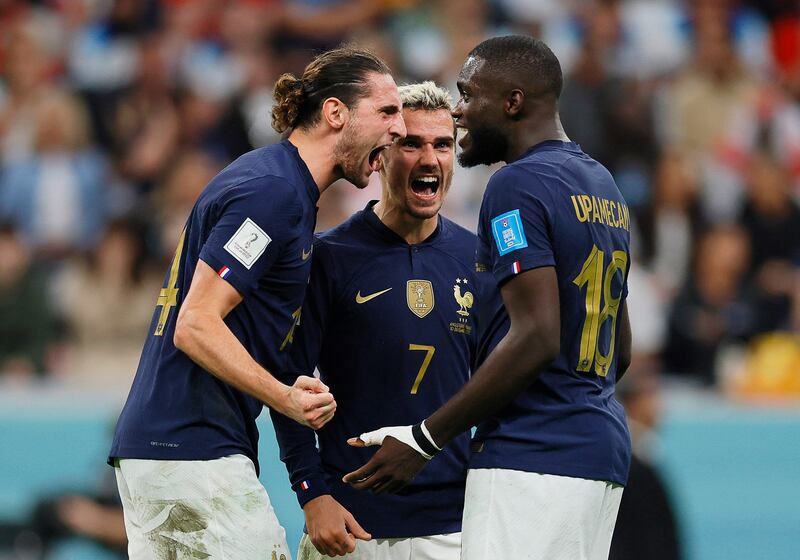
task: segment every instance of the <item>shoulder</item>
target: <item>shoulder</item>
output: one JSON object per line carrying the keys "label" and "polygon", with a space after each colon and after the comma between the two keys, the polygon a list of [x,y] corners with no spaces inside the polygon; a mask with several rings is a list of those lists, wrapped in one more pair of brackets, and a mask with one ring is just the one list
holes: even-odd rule
{"label": "shoulder", "polygon": [[315,245],[322,245],[326,247],[328,251],[339,251],[344,250],[354,242],[363,239],[364,235],[360,216],[360,212],[357,212],[340,224],[327,230],[315,234]]}
{"label": "shoulder", "polygon": [[471,231],[440,214],[441,219],[442,229],[445,234],[445,237],[448,243],[453,243],[460,246],[463,245],[474,245],[477,240],[477,235]]}
{"label": "shoulder", "polygon": [[360,257],[364,255],[365,249],[369,244],[369,236],[365,234],[363,225],[359,218],[359,213],[356,213],[343,223],[333,228],[315,234],[314,241],[314,259],[313,266],[323,266],[327,268],[333,267],[344,270],[351,268]]}
{"label": "shoulder", "polygon": [[459,225],[445,217],[441,215],[441,240],[436,243],[436,247],[447,256],[459,262],[463,266],[471,270],[474,268],[475,256],[478,238],[476,234]]}
{"label": "shoulder", "polygon": [[510,164],[497,171],[489,180],[484,197],[484,204],[488,209],[517,207],[538,201],[546,203],[551,202],[554,185],[552,167],[544,163],[526,160]]}

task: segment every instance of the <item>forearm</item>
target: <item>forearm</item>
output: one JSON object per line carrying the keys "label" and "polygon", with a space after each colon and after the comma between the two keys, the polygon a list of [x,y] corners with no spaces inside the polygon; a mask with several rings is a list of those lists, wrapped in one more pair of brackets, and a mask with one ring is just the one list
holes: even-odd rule
{"label": "forearm", "polygon": [[[321,495],[330,493],[330,489],[326,481],[320,454],[317,448],[315,434],[312,430],[293,421],[281,414],[270,411],[272,421],[279,447],[280,457],[288,472],[291,485],[296,494],[301,507],[310,500]],[[307,482],[307,487],[303,488],[302,483]]]}
{"label": "forearm", "polygon": [[552,362],[558,354],[558,349],[554,347],[548,338],[529,331],[516,331],[512,329],[495,348],[484,363],[460,391],[427,419],[425,423],[437,445],[441,448],[454,437],[485,420],[498,410],[511,402],[534,381],[540,371]]}
{"label": "forearm", "polygon": [[121,508],[105,507],[103,514],[106,522],[96,528],[97,530],[94,536],[100,541],[114,548],[122,549],[127,546],[127,536],[124,521],[124,516]]}
{"label": "forearm", "polygon": [[276,410],[281,411],[289,388],[278,380],[256,362],[227,326],[219,315],[212,312],[207,313],[197,310],[184,310],[179,319],[176,328],[175,345],[203,368],[218,378],[236,388],[253,396]]}

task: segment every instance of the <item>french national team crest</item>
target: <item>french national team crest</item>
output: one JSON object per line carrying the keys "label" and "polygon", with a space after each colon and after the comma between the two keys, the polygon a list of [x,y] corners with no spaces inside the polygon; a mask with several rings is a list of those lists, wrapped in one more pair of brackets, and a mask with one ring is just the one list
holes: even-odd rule
{"label": "french national team crest", "polygon": [[416,315],[421,318],[425,317],[429,313],[433,310],[435,304],[434,295],[431,281],[415,279],[407,281],[407,304],[410,310]]}

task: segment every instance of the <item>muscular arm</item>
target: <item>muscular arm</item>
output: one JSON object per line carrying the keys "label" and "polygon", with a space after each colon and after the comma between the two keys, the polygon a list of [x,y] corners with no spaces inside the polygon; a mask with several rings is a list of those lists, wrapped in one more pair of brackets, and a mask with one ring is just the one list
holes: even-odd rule
{"label": "muscular arm", "polygon": [[316,429],[325,424],[333,416],[336,406],[332,396],[318,380],[302,377],[291,387],[282,383],[256,362],[224,322],[224,318],[242,301],[241,295],[229,284],[218,276],[210,266],[200,259],[197,265],[190,288],[182,305],[177,320],[174,337],[174,345],[206,370],[228,384],[255,397],[270,407],[295,420]]}
{"label": "muscular arm", "polygon": [[[500,290],[510,319],[509,331],[466,385],[454,396],[429,417],[425,422],[435,442],[441,447],[457,435],[476,425],[510,402],[531,384],[539,373],[558,356],[560,349],[560,313],[557,279],[554,267],[544,267],[527,271],[509,280]],[[375,493],[394,492],[409,482],[426,463],[417,451],[393,438],[387,437],[378,451],[363,467],[345,476],[343,480],[358,489],[368,489]]]}
{"label": "muscular arm", "polygon": [[456,395],[430,416],[426,423],[436,443],[441,447],[456,436],[481,422],[510,402],[530,385],[537,375],[558,356],[560,345],[560,321],[557,279],[554,268],[546,267],[527,271],[513,278],[500,289],[510,320],[510,327],[508,332],[468,383]]}

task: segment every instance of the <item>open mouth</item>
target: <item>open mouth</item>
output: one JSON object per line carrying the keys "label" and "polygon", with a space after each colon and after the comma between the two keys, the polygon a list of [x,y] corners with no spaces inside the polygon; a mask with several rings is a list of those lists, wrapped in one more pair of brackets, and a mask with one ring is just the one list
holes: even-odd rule
{"label": "open mouth", "polygon": [[384,145],[376,148],[371,151],[368,157],[368,162],[371,169],[376,172],[378,171],[377,166],[378,155],[386,148],[388,147],[388,145]]}
{"label": "open mouth", "polygon": [[458,133],[458,140],[457,142],[459,146],[463,148],[469,135],[469,129],[461,125],[457,125]]}
{"label": "open mouth", "polygon": [[439,178],[434,176],[420,176],[411,180],[411,189],[416,195],[422,198],[431,198],[435,197],[438,191],[440,184]]}

